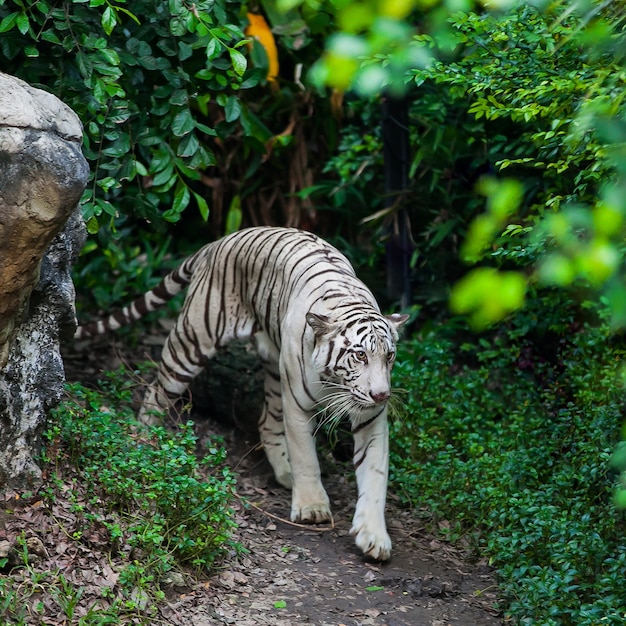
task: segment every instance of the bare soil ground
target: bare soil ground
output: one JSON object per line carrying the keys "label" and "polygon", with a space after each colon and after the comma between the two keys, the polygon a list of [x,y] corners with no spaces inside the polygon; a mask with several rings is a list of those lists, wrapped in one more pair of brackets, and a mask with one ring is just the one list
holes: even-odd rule
{"label": "bare soil ground", "polygon": [[[238,626],[274,625],[359,626],[444,626],[449,625],[475,626],[500,624],[496,604],[494,580],[484,564],[468,564],[462,551],[435,539],[409,511],[400,509],[392,495],[387,512],[390,534],[394,543],[392,561],[386,564],[364,562],[349,533],[355,498],[355,486],[346,465],[337,465],[327,458],[322,462],[327,472],[325,478],[335,517],[334,528],[302,529],[280,520],[289,513],[289,494],[274,483],[267,463],[250,454],[239,468],[238,491],[255,506],[242,510],[238,536],[251,553],[229,566],[212,580],[218,591],[208,605],[201,603],[193,624],[234,624]],[[237,445],[231,445],[234,461],[240,458]]]}
{"label": "bare soil ground", "polygon": [[[288,522],[290,494],[274,482],[269,466],[252,441],[235,428],[199,418],[196,429],[201,443],[215,433],[223,435],[231,464],[238,475],[238,500],[235,504],[238,527],[235,537],[248,551],[224,564],[220,570],[206,580],[188,576],[175,577],[166,588],[167,599],[152,609],[149,623],[188,626],[231,625],[240,626],[448,626],[487,626],[501,624],[493,575],[484,562],[469,562],[464,550],[433,537],[418,516],[400,507],[391,484],[387,518],[394,547],[392,560],[385,564],[364,562],[349,534],[356,490],[349,464],[335,462],[329,452],[322,460],[324,479],[333,506],[334,526],[303,528]],[[85,585],[84,600],[90,596],[90,589],[116,585],[115,563],[110,561],[110,546],[97,537],[92,537],[87,550],[75,547],[66,535],[73,528],[69,520],[59,526],[42,508],[37,496],[19,505],[0,502],[0,545],[22,534],[31,540],[33,553],[38,553],[37,570],[44,572],[64,567],[67,578]],[[69,379],[90,383],[95,373],[94,361],[112,370],[119,356],[119,347],[72,353],[66,361]],[[44,584],[41,594],[31,600],[50,604],[46,619],[34,615],[24,623],[53,625],[74,623],[63,616],[52,618],[54,598],[46,598]],[[69,515],[70,492],[67,503],[58,502],[56,516]],[[128,623],[145,623],[137,616]],[[76,616],[85,611],[79,607]]]}

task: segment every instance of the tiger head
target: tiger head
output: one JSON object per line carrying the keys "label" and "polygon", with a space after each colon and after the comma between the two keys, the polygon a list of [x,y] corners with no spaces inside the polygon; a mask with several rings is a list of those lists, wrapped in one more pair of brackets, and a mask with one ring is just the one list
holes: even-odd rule
{"label": "tiger head", "polygon": [[354,424],[378,414],[391,395],[390,376],[396,353],[395,345],[398,338],[398,328],[408,320],[408,315],[394,314],[386,317],[377,312],[361,310],[337,319],[309,312],[306,319],[315,336],[313,355],[313,365],[320,379],[321,391],[321,401],[326,407],[330,419],[349,413]]}

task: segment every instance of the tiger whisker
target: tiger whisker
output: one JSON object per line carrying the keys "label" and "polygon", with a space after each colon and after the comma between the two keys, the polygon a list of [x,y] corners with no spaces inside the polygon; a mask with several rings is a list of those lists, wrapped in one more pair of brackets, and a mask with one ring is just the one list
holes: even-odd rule
{"label": "tiger whisker", "polygon": [[331,381],[322,380],[318,381],[313,381],[317,384],[321,385],[323,389],[330,388],[342,390],[348,392],[350,391],[350,387],[342,383]]}
{"label": "tiger whisker", "polygon": [[345,415],[350,413],[357,405],[351,395],[334,393],[331,398],[331,402],[327,402],[329,397],[325,398],[326,402],[324,407],[315,414],[324,416],[317,425],[314,434],[317,434],[321,428],[328,426],[331,432],[335,429],[342,420]]}
{"label": "tiger whisker", "polygon": [[336,391],[325,396],[323,405],[312,417],[312,419],[322,416],[314,431],[315,436],[320,429],[330,424],[332,430],[341,420],[346,413],[349,413],[354,404],[352,397],[342,392]]}
{"label": "tiger whisker", "polygon": [[337,410],[350,401],[344,394],[337,394],[332,396],[325,396],[323,404],[317,412],[313,415],[311,419],[316,419],[320,416],[331,414],[339,413],[343,414],[344,410],[339,411]]}
{"label": "tiger whisker", "polygon": [[405,412],[406,402],[403,397],[407,395],[408,391],[404,389],[396,388],[397,389],[392,389],[391,394],[388,400],[388,414],[391,419],[396,419],[401,418],[404,412]]}

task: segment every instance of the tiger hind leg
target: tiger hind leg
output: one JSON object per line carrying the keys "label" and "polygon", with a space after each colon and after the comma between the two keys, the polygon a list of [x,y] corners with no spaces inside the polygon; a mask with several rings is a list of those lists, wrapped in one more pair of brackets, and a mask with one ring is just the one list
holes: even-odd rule
{"label": "tiger hind leg", "polygon": [[146,425],[152,425],[160,422],[159,414],[167,413],[174,405],[177,399],[183,396],[192,380],[201,372],[207,360],[215,354],[215,349],[212,343],[205,341],[201,349],[196,337],[191,337],[186,331],[183,321],[180,317],[176,326],[170,333],[164,345],[156,378],[154,382],[147,389],[138,417],[139,421]]}
{"label": "tiger hind leg", "polygon": [[273,469],[276,481],[286,488],[291,489],[293,484],[292,472],[287,449],[283,416],[280,375],[277,368],[265,362],[265,380],[264,387],[265,397],[263,411],[259,423],[259,432],[261,441],[267,457]]}

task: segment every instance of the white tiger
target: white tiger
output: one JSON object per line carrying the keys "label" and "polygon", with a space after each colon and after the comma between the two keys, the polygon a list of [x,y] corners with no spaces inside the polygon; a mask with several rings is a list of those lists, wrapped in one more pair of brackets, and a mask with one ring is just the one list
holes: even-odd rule
{"label": "white tiger", "polygon": [[286,228],[259,227],[242,230],[203,247],[162,280],[161,284],[122,310],[101,321],[78,328],[76,338],[113,330],[158,307],[189,284],[185,304],[164,346],[157,378],[147,391],[139,418],[149,423],[152,410],[164,411],[180,396],[218,348],[234,338],[252,338],[265,370],[265,400],[259,426],[261,440],[278,482],[292,491],[291,521],[315,523],[331,521],[330,501],[322,484],[314,437],[315,417],[325,408],[335,416],[348,415],[355,443],[354,458],[358,490],[358,499],[351,529],[357,545],[368,558],[385,561],[391,557],[391,543],[384,516],[388,475],[388,437],[387,404],[391,392],[390,375],[395,357],[396,330],[407,320],[406,314],[382,315],[372,293],[357,277],[348,260],[333,247],[312,233]]}

